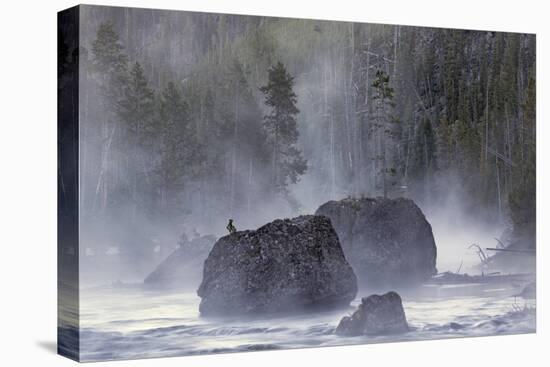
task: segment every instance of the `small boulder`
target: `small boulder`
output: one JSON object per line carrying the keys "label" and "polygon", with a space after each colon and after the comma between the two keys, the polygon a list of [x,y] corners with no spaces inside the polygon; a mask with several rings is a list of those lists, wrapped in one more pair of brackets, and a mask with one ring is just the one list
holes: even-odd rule
{"label": "small boulder", "polygon": [[350,316],[343,317],[340,322],[335,331],[336,334],[344,336],[377,335],[394,334],[403,333],[409,331],[402,303],[401,297],[395,292],[391,291],[383,295],[373,295],[362,298],[361,303],[356,311]]}
{"label": "small boulder", "polygon": [[179,242],[179,247],[175,250],[150,273],[144,280],[144,285],[149,288],[155,288],[159,289],[170,288],[184,288],[191,287],[195,288],[200,283],[204,261],[212,248],[216,240],[215,236],[209,235],[200,236],[190,240],[184,235]]}
{"label": "small boulder", "polygon": [[337,236],[328,217],[308,215],[292,219],[276,220],[261,227],[254,231],[242,231],[222,237],[217,241],[205,262],[202,282],[197,293],[202,298],[199,308],[201,315],[232,315],[294,312],[347,306],[355,297],[357,290],[356,276],[345,258]]}
{"label": "small boulder", "polygon": [[431,226],[420,209],[412,200],[403,198],[391,199],[381,198],[349,198],[338,201],[330,201],[324,204],[316,211],[316,215],[323,215],[330,218],[340,240],[346,257],[352,266],[359,280],[360,286],[372,288],[383,287],[402,287],[421,282],[436,274],[436,247]]}
{"label": "small boulder", "polygon": [[536,283],[534,282],[533,282],[526,284],[522,291],[519,295],[520,296],[525,299],[535,299],[536,297]]}

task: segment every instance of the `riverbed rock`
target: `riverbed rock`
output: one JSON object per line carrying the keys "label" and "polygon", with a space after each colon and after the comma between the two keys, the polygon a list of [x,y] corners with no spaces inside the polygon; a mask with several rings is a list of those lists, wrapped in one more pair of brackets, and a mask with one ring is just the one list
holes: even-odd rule
{"label": "riverbed rock", "polygon": [[393,288],[406,286],[424,281],[437,273],[436,266],[436,256],[437,252],[431,226],[420,209],[412,200],[403,198],[392,199],[384,198],[364,198],[358,199],[348,198],[338,201],[330,201],[324,204],[316,211],[316,215],[323,215],[329,217],[338,235],[346,257],[354,269],[361,287],[389,287]]}
{"label": "riverbed rock", "polygon": [[536,297],[536,284],[535,282],[531,282],[524,286],[524,287],[522,291],[519,295],[525,299],[535,299]]}
{"label": "riverbed rock", "polygon": [[383,295],[373,295],[362,298],[361,303],[352,315],[343,317],[340,322],[335,331],[336,334],[344,336],[376,335],[397,334],[409,331],[404,311],[401,298],[396,292],[391,291]]}
{"label": "riverbed rock", "polygon": [[265,314],[307,311],[347,306],[354,299],[357,292],[357,281],[353,270],[346,260],[335,231],[327,217],[307,215],[285,220],[278,219],[255,230],[240,231],[221,238],[217,241],[205,262],[202,282],[197,293],[202,299],[199,308],[201,315],[220,315]]}
{"label": "riverbed rock", "polygon": [[217,237],[210,235],[200,236],[190,240],[183,236],[179,243],[179,247],[175,250],[150,273],[144,280],[144,285],[149,288],[185,288],[192,287],[195,289],[200,282],[202,274],[204,261],[215,243]]}

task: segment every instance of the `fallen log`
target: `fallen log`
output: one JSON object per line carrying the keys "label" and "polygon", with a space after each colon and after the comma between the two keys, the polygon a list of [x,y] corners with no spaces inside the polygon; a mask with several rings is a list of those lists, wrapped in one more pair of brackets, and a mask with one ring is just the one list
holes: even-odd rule
{"label": "fallen log", "polygon": [[424,284],[438,284],[442,285],[445,284],[490,283],[499,283],[522,282],[526,282],[533,278],[533,274],[527,273],[516,273],[508,274],[494,273],[479,275],[460,274],[449,272],[446,272],[435,275]]}
{"label": "fallen log", "polygon": [[514,253],[518,253],[535,254],[535,250],[527,249],[515,249],[497,248],[484,248],[487,250],[492,251],[509,252]]}

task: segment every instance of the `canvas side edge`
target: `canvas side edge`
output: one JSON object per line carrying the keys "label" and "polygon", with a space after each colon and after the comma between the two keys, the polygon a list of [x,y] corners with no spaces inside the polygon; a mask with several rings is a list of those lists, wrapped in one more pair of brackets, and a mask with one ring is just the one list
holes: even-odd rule
{"label": "canvas side edge", "polygon": [[58,237],[58,311],[57,348],[58,354],[77,361],[80,360],[79,299],[79,135],[79,36],[80,7],[76,6],[65,10],[58,13],[58,87],[57,91],[58,103]]}

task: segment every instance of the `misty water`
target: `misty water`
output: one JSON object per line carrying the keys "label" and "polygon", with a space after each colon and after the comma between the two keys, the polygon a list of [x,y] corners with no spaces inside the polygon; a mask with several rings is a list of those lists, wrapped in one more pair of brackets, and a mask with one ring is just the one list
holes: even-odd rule
{"label": "misty water", "polygon": [[[534,332],[536,328],[535,300],[519,297],[527,280],[494,284],[426,284],[414,289],[399,289],[410,330],[406,334],[381,336],[341,337],[333,333],[341,318],[352,313],[360,302],[360,298],[375,293],[381,294],[389,289],[373,291],[360,290],[349,308],[291,315],[256,318],[206,318],[199,315],[200,298],[196,294],[197,285],[187,284],[187,290],[156,290],[144,288],[139,278],[117,278],[112,274],[105,279],[105,285],[99,286],[97,282],[85,285],[80,290],[80,333],[81,357],[82,361],[143,358],[203,354],[358,344],[526,333]],[[427,216],[433,226],[434,236],[438,245],[438,268],[440,272],[462,269],[461,273],[480,274],[479,261],[476,252],[468,248],[469,244],[477,242],[485,246],[491,245],[501,229],[484,227],[449,214],[441,215],[428,209]],[[456,228],[468,228],[467,232]],[[106,275],[111,273],[106,266]]]}
{"label": "misty water", "polygon": [[361,290],[348,309],[251,319],[247,318],[201,318],[197,309],[201,299],[193,291],[179,291],[161,292],[144,290],[139,285],[95,287],[81,290],[81,330],[82,360],[127,359],[149,357],[161,357],[213,353],[313,347],[416,340],[527,333],[535,331],[535,301],[524,299],[516,295],[521,291],[521,284],[484,285],[480,284],[465,284],[461,285],[425,285],[414,291],[401,291],[405,312],[411,331],[402,335],[343,337],[332,333],[342,317],[353,312],[362,297],[370,293]]}

